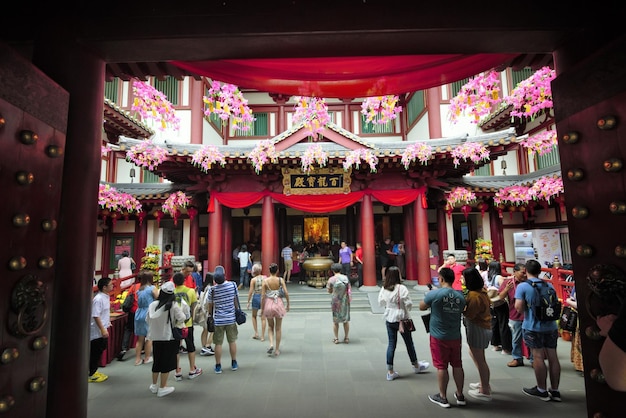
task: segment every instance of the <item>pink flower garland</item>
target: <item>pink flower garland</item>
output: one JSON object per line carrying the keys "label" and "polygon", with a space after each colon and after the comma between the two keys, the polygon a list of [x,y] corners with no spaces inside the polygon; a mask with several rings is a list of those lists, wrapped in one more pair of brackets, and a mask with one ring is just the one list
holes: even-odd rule
{"label": "pink flower garland", "polygon": [[553,107],[551,87],[551,82],[556,76],[555,71],[546,66],[537,71],[529,78],[520,82],[510,95],[503,100],[508,104],[513,105],[514,109],[510,113],[512,117],[528,117],[532,118],[543,109],[549,108]]}
{"label": "pink flower garland", "polygon": [[466,188],[462,187],[455,187],[448,194],[447,199],[446,210],[450,211],[454,208],[458,206],[470,205],[476,201],[476,195],[472,192]]}
{"label": "pink flower garland", "polygon": [[495,194],[494,199],[494,203],[496,206],[509,204],[517,206],[524,204],[526,204],[532,200],[534,200],[534,190],[531,190],[528,186],[515,185],[513,186],[509,186],[501,189]]}
{"label": "pink flower garland", "polygon": [[563,182],[562,178],[558,177],[556,178],[545,176],[537,180],[531,187],[533,197],[537,200],[543,199],[549,203],[552,198],[557,196],[564,192]]}
{"label": "pink flower garland", "polygon": [[135,80],[133,83],[133,91],[135,98],[131,109],[139,113],[143,119],[152,119],[160,124],[160,129],[165,130],[169,124],[175,130],[180,129],[180,120],[175,114],[175,110],[164,94],[145,82]]}
{"label": "pink flower garland", "polygon": [[141,212],[142,206],[140,202],[130,194],[117,191],[115,188],[107,184],[100,184],[99,188],[98,205],[103,209],[107,209],[114,212],[119,211],[125,211],[130,213],[135,212]]}
{"label": "pink flower garland", "polygon": [[185,208],[189,205],[190,201],[183,191],[177,191],[169,196],[163,204],[162,209],[164,213],[169,213],[172,217],[176,216],[180,208]]}
{"label": "pink flower garland", "polygon": [[432,147],[422,142],[416,142],[416,143],[408,145],[402,155],[402,163],[407,171],[411,163],[417,159],[421,164],[426,165],[432,156]]}
{"label": "pink flower garland", "polygon": [[499,105],[502,100],[499,96],[500,90],[499,83],[499,75],[493,70],[486,73],[482,73],[471,79],[466,84],[462,86],[458,94],[450,101],[449,112],[449,118],[452,123],[456,123],[461,114],[467,111],[472,116],[471,123],[478,123],[481,117],[490,114],[492,107]]}
{"label": "pink flower garland", "polygon": [[249,153],[248,158],[253,165],[257,174],[261,172],[263,165],[267,163],[277,163],[279,155],[275,148],[274,143],[270,140],[263,140],[258,142],[254,149]]}
{"label": "pink flower garland", "polygon": [[547,131],[543,131],[537,134],[528,137],[524,139],[519,142],[523,147],[527,148],[529,152],[535,152],[540,155],[544,155],[549,153],[553,150],[555,145],[557,145],[557,132],[554,130]]}
{"label": "pink flower garland", "polygon": [[200,149],[193,154],[192,160],[192,164],[196,166],[201,168],[204,172],[208,172],[213,164],[218,163],[223,167],[225,166],[225,157],[219,150],[216,146],[212,145],[205,145]]}
{"label": "pink flower garland", "polygon": [[489,161],[490,152],[483,144],[474,142],[465,142],[458,146],[453,149],[451,154],[453,158],[453,162],[456,168],[460,163],[461,158],[465,161],[469,159],[476,164],[482,160]]}
{"label": "pink flower garland", "polygon": [[137,145],[133,146],[126,152],[126,159],[138,166],[146,168],[151,171],[153,171],[160,164],[164,161],[167,156],[167,150],[163,148],[153,145],[150,140],[146,140]]}
{"label": "pink flower garland", "polygon": [[244,131],[248,131],[255,119],[252,115],[252,111],[248,106],[248,101],[243,96],[238,87],[232,84],[222,83],[218,81],[212,81],[211,86],[206,96],[202,97],[207,106],[205,110],[205,115],[216,114],[221,120],[225,121],[232,118],[232,128]]}
{"label": "pink flower garland", "polygon": [[321,167],[325,167],[328,160],[328,155],[322,148],[320,144],[313,144],[309,145],[301,158],[302,171],[309,174],[312,168],[312,164],[316,162]]}
{"label": "pink flower garland", "polygon": [[376,166],[378,162],[378,158],[373,151],[364,148],[360,148],[350,152],[346,157],[343,166],[346,171],[353,165],[358,169],[362,160],[369,165],[371,172],[376,172],[377,170]]}
{"label": "pink flower garland", "polygon": [[296,100],[295,112],[293,116],[293,124],[296,125],[303,122],[305,127],[312,138],[313,142],[317,140],[320,133],[324,128],[326,124],[330,122],[330,118],[327,106],[323,98],[297,96],[293,98]]}
{"label": "pink flower garland", "polygon": [[395,95],[387,95],[385,96],[369,97],[365,99],[361,106],[361,113],[366,116],[366,123],[386,124],[390,121],[396,119],[398,115],[402,112],[402,106],[396,106],[399,99],[399,97]]}

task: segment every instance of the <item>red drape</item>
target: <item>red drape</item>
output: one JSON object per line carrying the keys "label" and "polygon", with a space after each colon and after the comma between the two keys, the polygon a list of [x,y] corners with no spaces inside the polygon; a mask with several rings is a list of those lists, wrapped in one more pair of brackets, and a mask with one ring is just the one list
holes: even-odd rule
{"label": "red drape", "polygon": [[349,206],[361,200],[364,194],[368,194],[382,203],[392,206],[402,206],[412,203],[421,195],[421,202],[423,207],[428,208],[425,196],[425,187],[415,189],[389,190],[375,190],[369,189],[343,194],[309,195],[305,196],[299,195],[286,195],[265,190],[260,192],[220,192],[214,191],[210,192],[210,200],[207,212],[213,212],[215,199],[222,205],[232,208],[245,208],[258,202],[265,196],[269,196],[273,199],[289,207],[307,212],[318,213],[332,212]]}
{"label": "red drape", "polygon": [[293,95],[312,96],[330,98],[346,98],[367,97],[390,94],[399,94],[422,90],[450,83],[470,77],[503,64],[514,58],[517,54],[447,54],[443,55],[411,55],[376,57],[349,57],[215,60],[187,62],[181,61],[172,61],[174,65],[215,80],[261,91]]}

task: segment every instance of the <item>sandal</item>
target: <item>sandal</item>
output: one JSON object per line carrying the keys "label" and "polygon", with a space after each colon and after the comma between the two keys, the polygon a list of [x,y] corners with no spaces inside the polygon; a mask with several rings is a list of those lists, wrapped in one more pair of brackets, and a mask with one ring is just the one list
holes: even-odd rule
{"label": "sandal", "polygon": [[271,347],[267,350],[267,354],[269,355],[273,355],[272,354],[274,350],[274,349],[275,348]]}
{"label": "sandal", "polygon": [[256,336],[251,337],[256,340],[259,340],[259,338],[260,337]]}
{"label": "sandal", "polygon": [[334,344],[338,344],[338,339],[336,338],[334,338],[333,341]]}
{"label": "sandal", "polygon": [[344,338],[343,342],[346,344],[349,344],[350,341],[349,338],[345,337],[347,338]]}
{"label": "sandal", "polygon": [[143,360],[139,360],[138,363],[136,360],[135,365],[135,366],[139,366],[143,364],[144,360],[142,359]]}

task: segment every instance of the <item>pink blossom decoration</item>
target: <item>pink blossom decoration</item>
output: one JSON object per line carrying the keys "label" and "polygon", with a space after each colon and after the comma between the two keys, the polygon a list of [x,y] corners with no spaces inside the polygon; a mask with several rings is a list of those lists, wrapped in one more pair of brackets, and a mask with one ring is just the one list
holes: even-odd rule
{"label": "pink blossom decoration", "polygon": [[450,211],[456,207],[470,205],[476,202],[476,197],[475,193],[466,188],[462,187],[455,187],[448,193],[446,206],[446,210]]}
{"label": "pink blossom decoration", "polygon": [[197,167],[201,168],[204,172],[208,172],[211,168],[213,164],[219,163],[223,168],[226,162],[223,154],[219,150],[216,146],[212,145],[205,145],[194,153],[192,159],[192,164]]}
{"label": "pink blossom decoration", "polygon": [[396,105],[400,98],[396,95],[387,95],[385,96],[369,97],[364,100],[361,106],[361,113],[366,116],[366,123],[386,124],[390,121],[396,119],[398,115],[402,112],[402,107]]}
{"label": "pink blossom decoration", "polygon": [[203,100],[207,106],[204,111],[205,115],[216,114],[221,120],[226,121],[232,118],[232,128],[247,132],[255,119],[252,115],[252,110],[249,108],[247,99],[245,99],[238,87],[232,84],[222,83],[218,81],[212,81],[211,86]]}
{"label": "pink blossom decoration", "polygon": [[103,157],[107,155],[110,151],[110,149],[106,146],[101,146],[101,156]]}
{"label": "pink blossom decoration", "polygon": [[377,170],[376,166],[378,162],[378,158],[373,151],[365,148],[359,148],[352,151],[347,155],[343,164],[344,170],[348,170],[353,165],[358,169],[360,166],[361,161],[362,161],[368,164],[371,172],[376,172]]}
{"label": "pink blossom decoration", "polygon": [[270,140],[263,140],[258,142],[254,149],[249,153],[248,158],[253,165],[257,174],[261,172],[263,165],[269,163],[277,163],[279,155],[275,148],[274,143]]}
{"label": "pink blossom decoration", "polygon": [[488,72],[480,74],[469,80],[466,84],[462,86],[458,94],[450,101],[449,112],[449,118],[452,123],[456,123],[459,117],[466,112],[474,118],[470,119],[472,123],[478,123],[481,117],[485,116],[490,114],[492,107],[498,106],[502,100],[500,97],[500,82],[498,73],[492,70]]}
{"label": "pink blossom decoration", "polygon": [[140,144],[132,146],[126,153],[126,159],[138,166],[146,168],[151,171],[153,171],[160,164],[164,161],[167,156],[167,150],[158,146],[156,146],[149,140],[144,140]]}
{"label": "pink blossom decoration", "polygon": [[320,144],[310,144],[306,150],[301,158],[302,171],[307,174],[310,173],[313,164],[316,163],[321,167],[325,167],[327,163],[328,159],[328,155],[322,148]]}
{"label": "pink blossom decoration", "polygon": [[114,187],[107,184],[100,184],[99,188],[98,205],[103,209],[107,209],[113,212],[118,211],[122,212],[124,211],[130,213],[137,212],[141,212],[142,206],[140,202],[136,198],[129,194],[120,192]]}
{"label": "pink blossom decoration", "polygon": [[189,205],[190,201],[184,192],[180,191],[171,194],[170,195],[163,204],[162,207],[163,212],[174,216],[175,212],[180,210],[181,208],[185,208]]}
{"label": "pink blossom decoration", "polygon": [[418,160],[421,164],[426,165],[432,156],[432,147],[422,142],[416,142],[416,143],[408,145],[402,155],[402,163],[407,171],[412,161]]}
{"label": "pink blossom decoration", "polygon": [[521,145],[527,149],[529,153],[535,152],[540,155],[544,155],[550,153],[554,148],[557,144],[557,134],[555,130],[546,130],[519,141],[520,145]]}
{"label": "pink blossom decoration", "polygon": [[512,117],[528,117],[532,118],[538,114],[541,110],[553,107],[551,87],[551,82],[556,76],[555,71],[546,66],[537,71],[530,77],[520,82],[514,90],[503,100],[508,104],[513,106],[513,110],[510,113]]}
{"label": "pink blossom decoration", "polygon": [[514,185],[512,186],[504,187],[494,194],[494,205],[513,205],[517,206],[524,205],[535,199],[535,191],[530,188],[531,187],[520,185]]}
{"label": "pink blossom decoration", "polygon": [[453,158],[453,162],[456,168],[460,163],[461,159],[465,161],[470,160],[476,164],[477,164],[483,160],[488,162],[490,154],[489,150],[482,143],[472,142],[466,142],[459,145],[453,149],[451,154]]}
{"label": "pink blossom decoration", "polygon": [[544,176],[535,181],[531,188],[533,193],[533,197],[537,200],[544,200],[549,203],[551,199],[555,197],[560,195],[564,190],[562,177],[556,177]]}
{"label": "pink blossom decoration", "polygon": [[180,129],[180,120],[176,115],[172,104],[167,99],[165,95],[147,83],[135,80],[133,82],[133,92],[135,96],[131,109],[139,113],[143,119],[152,119],[160,124],[160,130],[165,130],[169,125],[175,130]]}
{"label": "pink blossom decoration", "polygon": [[323,98],[297,96],[293,98],[296,100],[295,112],[293,116],[293,124],[296,125],[300,123],[303,123],[313,141],[317,140],[321,132],[324,128],[326,124],[330,122],[330,117],[328,113],[328,108]]}

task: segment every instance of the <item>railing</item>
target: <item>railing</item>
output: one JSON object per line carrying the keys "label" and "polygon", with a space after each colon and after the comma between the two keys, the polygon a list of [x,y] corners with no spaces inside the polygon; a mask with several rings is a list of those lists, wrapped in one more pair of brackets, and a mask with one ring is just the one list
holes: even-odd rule
{"label": "railing", "polygon": [[[541,268],[542,274],[540,278],[551,283],[555,287],[558,298],[562,301],[568,298],[574,285],[574,274],[573,270],[550,267]],[[504,262],[501,263],[502,269],[508,273],[512,274],[515,263]]]}

